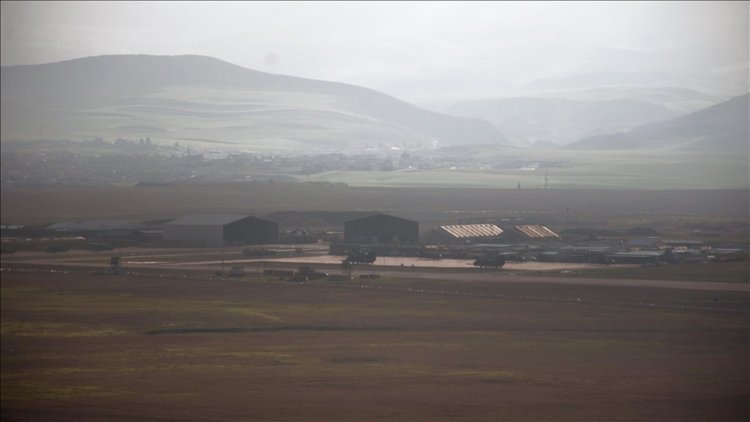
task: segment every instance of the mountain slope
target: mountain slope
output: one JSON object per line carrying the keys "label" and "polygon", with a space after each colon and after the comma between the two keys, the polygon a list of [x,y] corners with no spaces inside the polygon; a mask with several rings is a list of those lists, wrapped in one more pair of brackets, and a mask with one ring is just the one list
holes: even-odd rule
{"label": "mountain slope", "polygon": [[2,67],[2,140],[151,136],[156,140],[205,140],[271,149],[317,148],[362,148],[376,145],[421,146],[474,144],[495,144],[503,140],[502,135],[489,124],[480,120],[449,116],[425,110],[378,92],[351,85],[271,74],[247,69],[212,58],[200,56],[99,56],[51,64]]}
{"label": "mountain slope", "polygon": [[745,94],[702,110],[674,119],[640,126],[624,133],[591,137],[569,145],[568,147],[574,149],[674,149],[700,151],[721,151],[742,153],[747,154],[750,139],[748,124],[750,114],[749,95]]}
{"label": "mountain slope", "polygon": [[657,105],[635,100],[615,100],[586,102],[554,98],[508,98],[456,104],[444,111],[459,116],[484,119],[506,134],[510,140],[519,145],[530,145],[540,142],[564,144],[589,136],[616,131],[625,130],[646,122],[662,120],[674,117],[679,114]]}
{"label": "mountain slope", "polygon": [[483,119],[491,123],[515,145],[565,144],[592,136],[626,131],[640,125],[674,118],[718,103],[721,99],[695,91],[671,87],[649,88],[627,87],[604,87],[595,89],[540,93],[530,97],[501,98],[461,102],[440,110],[447,113],[459,116]]}

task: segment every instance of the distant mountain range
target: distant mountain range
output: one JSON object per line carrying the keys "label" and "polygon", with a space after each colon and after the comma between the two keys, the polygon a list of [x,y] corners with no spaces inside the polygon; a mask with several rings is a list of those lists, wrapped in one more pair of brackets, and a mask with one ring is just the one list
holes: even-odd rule
{"label": "distant mountain range", "polygon": [[669,149],[691,151],[708,151],[731,152],[747,154],[750,138],[748,123],[750,118],[750,96],[745,94],[705,109],[680,117],[661,122],[642,125],[623,133],[590,137],[568,145],[567,148],[576,149]]}
{"label": "distant mountain range", "polygon": [[644,124],[671,119],[718,103],[722,99],[703,93],[681,88],[602,87],[594,89],[549,92],[530,97],[502,98],[460,102],[441,109],[441,111],[459,116],[483,119],[491,123],[508,138],[508,142],[518,146],[541,145],[562,145],[593,136],[622,132]]}
{"label": "distant mountain range", "polygon": [[155,140],[227,144],[271,150],[296,150],[407,147],[412,148],[503,143],[503,135],[489,123],[476,119],[452,116],[426,110],[376,91],[352,85],[271,74],[247,69],[211,57],[126,55],[93,57],[49,64],[5,67],[1,69],[2,140],[124,138],[150,137]]}
{"label": "distant mountain range", "polygon": [[286,151],[360,152],[366,150],[454,148],[473,146],[531,145],[580,149],[618,149],[627,148],[738,151],[748,151],[748,95],[717,104],[724,99],[684,88],[655,87],[609,87],[544,93],[532,98],[503,98],[458,103],[434,113],[376,91],[352,85],[258,72],[205,56],[163,56],[127,55],[92,57],[50,64],[6,67],[0,68],[0,140],[124,138],[133,139],[149,137],[156,142],[228,146],[235,149]]}

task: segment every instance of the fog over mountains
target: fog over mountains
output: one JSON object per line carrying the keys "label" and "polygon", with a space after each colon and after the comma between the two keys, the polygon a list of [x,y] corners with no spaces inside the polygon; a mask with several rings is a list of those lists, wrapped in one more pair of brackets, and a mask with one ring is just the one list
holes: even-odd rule
{"label": "fog over mountains", "polygon": [[81,138],[153,137],[176,141],[195,140],[224,143],[263,149],[295,150],[364,148],[374,146],[423,148],[464,144],[497,144],[503,142],[503,136],[488,123],[480,120],[446,115],[422,109],[382,93],[352,85],[271,74],[247,69],[213,58],[201,56],[165,56],[126,55],[92,57],[50,64],[2,67],[2,140]]}
{"label": "fog over mountains", "polygon": [[748,123],[750,97],[746,94],[705,109],[677,118],[661,122],[642,125],[624,133],[591,137],[569,145],[568,148],[587,149],[672,149],[702,151],[734,152],[747,154],[750,137]]}
{"label": "fog over mountains", "polygon": [[332,151],[351,152],[372,149],[425,149],[473,145],[556,146],[570,144],[570,148],[615,149],[637,148],[746,151],[748,142],[747,121],[747,95],[716,105],[725,99],[685,88],[653,87],[606,87],[584,90],[551,92],[531,98],[503,98],[464,102],[443,108],[445,114],[423,109],[377,91],[353,85],[258,72],[205,56],[171,56],[121,55],[91,57],[49,64],[2,67],[2,140],[124,138],[150,137],[162,142],[198,142],[228,145],[238,149],[293,151]]}
{"label": "fog over mountains", "polygon": [[511,144],[522,146],[541,144],[563,145],[596,135],[622,132],[643,124],[671,119],[719,103],[720,98],[689,89],[665,87],[659,88],[637,87],[605,87],[596,89],[553,91],[530,97],[499,98],[460,102],[440,109],[446,113],[487,120],[505,134]]}

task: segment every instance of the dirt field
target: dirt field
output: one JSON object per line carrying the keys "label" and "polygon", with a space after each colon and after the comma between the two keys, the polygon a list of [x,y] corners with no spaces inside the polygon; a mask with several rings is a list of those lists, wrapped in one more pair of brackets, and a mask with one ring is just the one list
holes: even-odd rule
{"label": "dirt field", "polygon": [[383,420],[412,421],[574,421],[619,420],[665,421],[750,420],[750,329],[747,292],[632,287],[512,282],[498,283],[468,280],[388,278],[360,283],[294,283],[250,277],[221,280],[208,271],[154,271],[142,276],[94,276],[91,268],[61,267],[51,270],[2,263],[2,421],[25,420],[86,421],[122,420],[135,421],[360,421]]}
{"label": "dirt field", "polygon": [[747,223],[749,190],[677,190],[647,191],[591,189],[527,189],[417,188],[370,188],[308,183],[225,183],[221,184],[189,184],[148,187],[78,186],[14,187],[3,185],[0,221],[4,224],[26,225],[92,219],[127,219],[143,221],[177,217],[195,212],[256,214],[261,215],[276,211],[371,211],[394,212],[421,222],[455,220],[471,216],[485,217],[499,215],[531,219],[539,218],[557,230],[566,227],[567,209],[575,210],[570,217],[570,226],[611,226],[613,220],[628,227],[646,224],[673,225],[685,219],[700,222],[719,217],[739,220]]}

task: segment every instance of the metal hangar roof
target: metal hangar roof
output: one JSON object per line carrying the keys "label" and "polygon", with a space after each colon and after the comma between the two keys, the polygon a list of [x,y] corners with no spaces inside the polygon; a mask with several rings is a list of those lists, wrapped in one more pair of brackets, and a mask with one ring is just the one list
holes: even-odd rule
{"label": "metal hangar roof", "polygon": [[542,225],[519,225],[514,228],[530,238],[555,238],[559,237],[558,235],[546,227]]}
{"label": "metal hangar roof", "polygon": [[468,238],[491,237],[500,236],[503,232],[503,230],[494,224],[469,224],[467,225],[449,225],[441,226],[441,229],[456,238]]}

